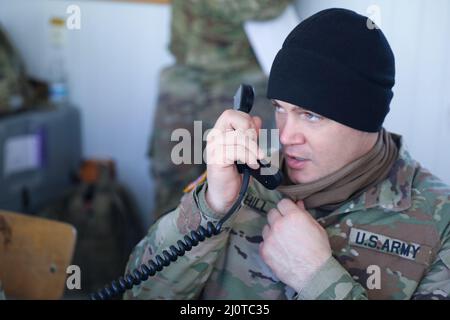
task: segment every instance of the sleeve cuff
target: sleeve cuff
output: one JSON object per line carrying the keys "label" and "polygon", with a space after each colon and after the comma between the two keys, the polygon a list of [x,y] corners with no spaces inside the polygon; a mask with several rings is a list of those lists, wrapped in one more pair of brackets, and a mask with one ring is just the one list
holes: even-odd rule
{"label": "sleeve cuff", "polygon": [[207,182],[206,182],[198,186],[197,187],[194,193],[194,197],[201,212],[210,218],[217,220],[220,220],[223,216],[217,213],[212,209],[211,209],[206,200],[206,192],[208,188],[208,186]]}
{"label": "sleeve cuff", "polygon": [[[194,199],[197,204],[198,208],[204,217],[205,216],[208,220],[215,220],[212,222],[217,222],[223,218],[224,214],[220,214],[214,211],[208,204],[206,200],[206,193],[208,185],[206,180],[204,183],[196,187],[194,194]],[[224,222],[223,228],[230,227],[234,218],[238,214],[235,212],[229,219]],[[239,211],[239,209],[236,210]]]}
{"label": "sleeve cuff", "polygon": [[350,277],[348,273],[332,255],[307,282],[294,299],[303,300],[328,299],[342,299],[350,293],[352,286],[350,285],[339,292],[339,297],[330,295],[327,294],[329,288],[336,284],[338,282],[344,277]]}

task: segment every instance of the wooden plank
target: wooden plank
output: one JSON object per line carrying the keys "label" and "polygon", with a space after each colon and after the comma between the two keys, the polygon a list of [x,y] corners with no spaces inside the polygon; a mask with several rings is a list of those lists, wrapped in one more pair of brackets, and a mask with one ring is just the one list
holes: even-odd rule
{"label": "wooden plank", "polygon": [[76,239],[76,230],[69,224],[31,216],[8,212],[0,211],[0,278],[7,298],[28,299],[61,299],[66,285],[66,268],[72,262]]}

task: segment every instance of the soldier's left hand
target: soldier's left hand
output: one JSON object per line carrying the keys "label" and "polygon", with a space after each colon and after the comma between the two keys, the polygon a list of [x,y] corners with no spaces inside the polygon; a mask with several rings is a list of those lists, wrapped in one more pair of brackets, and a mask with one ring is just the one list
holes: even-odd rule
{"label": "soldier's left hand", "polygon": [[280,280],[294,289],[299,292],[312,275],[323,265],[332,254],[327,234],[325,230],[306,210],[302,201],[295,203],[288,199],[282,199],[275,208],[268,211],[268,223],[264,228],[262,234],[263,240],[260,244],[259,251],[260,255],[263,260],[272,270]]}

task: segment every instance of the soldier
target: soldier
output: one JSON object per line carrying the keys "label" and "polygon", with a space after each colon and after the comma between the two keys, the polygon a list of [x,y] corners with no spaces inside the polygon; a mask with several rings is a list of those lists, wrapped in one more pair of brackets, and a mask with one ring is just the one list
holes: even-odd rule
{"label": "soldier", "polygon": [[[401,136],[386,131],[382,126],[392,98],[395,79],[394,55],[381,29],[367,29],[367,18],[346,9],[329,9],[320,12],[302,22],[287,37],[272,66],[267,94],[274,104],[276,123],[280,133],[282,168],[287,180],[274,191],[269,191],[253,179],[240,209],[225,222],[221,233],[202,242],[163,270],[126,293],[126,299],[448,299],[450,290],[450,188],[418,163],[409,153]],[[256,160],[263,156],[257,146],[254,131],[261,127],[261,119],[233,110],[226,110],[214,124],[219,134],[208,140],[207,179],[183,196],[178,207],[155,223],[133,252],[128,263],[127,274],[175,243],[190,231],[222,218],[235,201],[240,188],[241,178],[233,164],[235,160],[244,160],[252,167],[258,167]],[[223,161],[219,152],[223,146],[240,151]]]}
{"label": "soldier", "polygon": [[291,0],[274,1],[270,0],[227,1],[193,0],[172,0],[171,36],[170,49],[176,60],[176,64],[163,70],[160,75],[159,92],[152,135],[148,153],[151,163],[151,173],[155,188],[155,204],[153,217],[158,217],[177,206],[183,191],[179,188],[194,179],[207,169],[204,164],[185,164],[177,166],[170,159],[172,149],[178,141],[171,141],[171,134],[175,129],[184,128],[193,133],[193,120],[203,120],[203,131],[213,127],[215,121],[232,99],[233,94],[240,83],[244,82],[252,84],[256,90],[255,108],[263,120],[265,127],[273,127],[273,114],[263,112],[270,104],[265,97],[267,78],[262,71],[252,50],[243,28],[243,23],[250,19],[260,20],[273,18],[279,15]]}

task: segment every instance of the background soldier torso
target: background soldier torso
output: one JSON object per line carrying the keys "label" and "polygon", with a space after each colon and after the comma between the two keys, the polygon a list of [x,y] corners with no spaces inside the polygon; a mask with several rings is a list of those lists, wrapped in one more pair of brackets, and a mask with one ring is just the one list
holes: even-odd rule
{"label": "background soldier torso", "polygon": [[185,128],[194,136],[194,121],[203,121],[203,131],[213,127],[216,120],[225,109],[232,107],[233,96],[241,83],[248,83],[255,87],[256,97],[252,114],[261,116],[265,128],[271,128],[273,124],[273,112],[270,102],[265,98],[267,79],[261,70],[243,28],[244,21],[251,19],[268,19],[278,16],[290,1],[286,0],[280,1],[259,0],[239,1],[174,0],[172,4],[172,16],[170,49],[176,60],[176,64],[163,70],[160,76],[159,91],[152,135],[149,150],[149,155],[151,162],[151,173],[155,187],[155,198],[154,219],[177,206],[182,193],[182,188],[199,176],[207,167],[203,164],[191,164],[175,165],[171,159],[171,151],[178,141],[171,142],[171,134],[176,129]]}

